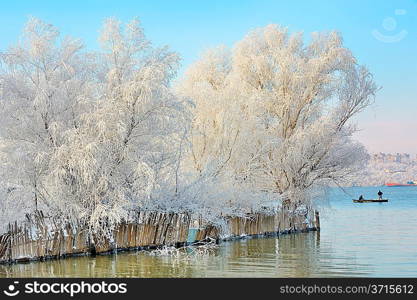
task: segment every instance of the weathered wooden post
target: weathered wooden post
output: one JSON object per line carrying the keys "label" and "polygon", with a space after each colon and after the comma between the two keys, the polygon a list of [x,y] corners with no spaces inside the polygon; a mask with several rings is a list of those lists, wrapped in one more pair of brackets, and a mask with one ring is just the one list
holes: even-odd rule
{"label": "weathered wooden post", "polygon": [[316,209],[315,214],[316,228],[319,232],[320,228],[320,222],[319,213]]}

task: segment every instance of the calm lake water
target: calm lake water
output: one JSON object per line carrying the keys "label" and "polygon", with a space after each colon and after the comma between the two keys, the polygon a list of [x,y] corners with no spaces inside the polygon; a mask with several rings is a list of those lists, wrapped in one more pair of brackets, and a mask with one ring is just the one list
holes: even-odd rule
{"label": "calm lake water", "polygon": [[[206,253],[155,256],[147,252],[128,252],[115,255],[91,257],[79,257],[52,261],[0,266],[0,277],[347,277],[417,277],[417,187],[383,187],[384,198],[389,198],[389,203],[370,203],[358,204],[352,203],[352,197],[339,190],[332,190],[329,197],[330,205],[321,215],[321,231],[283,236],[276,238],[257,238],[221,243],[218,248]],[[355,187],[345,190],[351,195],[363,194],[365,199],[375,198],[378,188],[363,188]]]}

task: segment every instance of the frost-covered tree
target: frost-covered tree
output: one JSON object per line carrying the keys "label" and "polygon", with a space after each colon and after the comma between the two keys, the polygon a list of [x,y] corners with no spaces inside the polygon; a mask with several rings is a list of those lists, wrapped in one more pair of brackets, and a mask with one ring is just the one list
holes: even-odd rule
{"label": "frost-covered tree", "polygon": [[39,207],[47,207],[51,205],[49,194],[46,184],[52,155],[64,142],[66,130],[77,126],[79,114],[83,111],[85,98],[92,92],[89,85],[89,71],[80,52],[82,45],[79,40],[68,38],[60,39],[56,28],[32,17],[27,24],[21,39],[18,44],[1,53],[0,60],[1,65],[0,76],[0,95],[1,115],[0,142],[2,146],[2,157],[1,164],[3,188],[7,190],[7,198],[11,205],[8,209],[20,207],[19,203],[28,209],[35,209]]}
{"label": "frost-covered tree", "polygon": [[221,215],[243,214],[250,210],[257,210],[279,198],[308,204],[310,191],[321,185],[340,182],[355,172],[366,155],[362,146],[352,141],[351,136],[355,129],[350,119],[369,105],[377,89],[368,70],[359,65],[336,33],[313,35],[311,42],[305,45],[300,34],[289,35],[285,28],[270,26],[252,32],[232,49],[221,47],[209,51],[189,69],[174,94],[170,86],[179,64],[179,56],[165,47],[154,48],[144,34],[138,19],[124,25],[114,19],[106,20],[100,36],[101,50],[90,53],[84,50],[81,41],[61,36],[56,28],[37,19],[30,19],[18,44],[0,53],[0,218],[5,223],[19,218],[18,214],[40,209],[61,220],[75,219],[86,224],[92,237],[99,241],[111,232],[114,225],[126,218],[129,209],[141,209],[199,213],[207,220],[218,221]]}
{"label": "frost-covered tree", "polygon": [[338,184],[356,171],[366,157],[365,148],[350,139],[356,128],[348,122],[371,103],[377,88],[368,70],[358,64],[350,51],[344,47],[340,35],[334,32],[326,34],[313,34],[310,42],[306,45],[301,34],[289,34],[287,29],[272,25],[250,33],[231,50],[222,47],[208,51],[202,58],[189,68],[178,88],[181,95],[190,98],[195,102],[192,139],[191,166],[199,172],[215,164],[218,175],[224,172],[232,173],[238,184],[248,185],[255,189],[274,193],[293,202],[309,202],[309,191],[318,186],[333,183]]}
{"label": "frost-covered tree", "polygon": [[93,110],[82,116],[82,126],[68,133],[66,144],[56,152],[53,163],[53,172],[54,184],[63,186],[55,197],[69,199],[78,205],[70,208],[77,211],[77,215],[86,216],[95,227],[99,227],[103,222],[115,224],[127,213],[126,208],[137,207],[157,207],[158,203],[152,203],[152,197],[157,202],[166,194],[175,193],[175,172],[179,157],[179,145],[183,136],[182,115],[182,108],[170,91],[169,86],[170,80],[175,74],[178,63],[178,55],[165,48],[153,49],[145,38],[137,20],[132,21],[123,28],[117,20],[109,19],[105,23],[100,39],[105,53],[100,53],[99,63],[103,68],[97,77],[99,93]]}
{"label": "frost-covered tree", "polygon": [[36,19],[31,19],[25,29],[24,37],[21,43],[2,54],[1,87],[1,137],[6,157],[2,162],[8,166],[4,170],[7,183],[13,187],[12,193],[25,204],[34,203],[32,209],[40,207],[55,215],[85,221],[98,240],[110,230],[113,225],[125,218],[128,210],[132,208],[158,208],[159,202],[175,194],[178,183],[178,168],[186,125],[182,106],[171,93],[169,83],[177,71],[179,56],[165,48],[154,48],[145,37],[137,19],[123,26],[118,20],[110,19],[105,22],[100,38],[103,51],[92,53],[83,52],[80,42],[66,38],[61,41],[57,29]]}

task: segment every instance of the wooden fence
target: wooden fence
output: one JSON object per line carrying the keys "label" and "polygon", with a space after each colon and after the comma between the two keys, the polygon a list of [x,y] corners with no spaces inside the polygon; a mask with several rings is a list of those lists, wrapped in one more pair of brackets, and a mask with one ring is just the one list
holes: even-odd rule
{"label": "wooden fence", "polygon": [[[9,224],[7,232],[0,236],[0,263],[17,262],[65,257],[80,254],[103,253],[130,249],[153,248],[165,245],[178,246],[184,245],[188,242],[203,241],[210,238],[218,240],[253,235],[259,235],[273,233],[286,233],[300,231],[315,230],[319,228],[319,213],[311,210],[304,213],[292,213],[287,209],[283,208],[275,213],[254,213],[238,217],[225,217],[223,226],[215,225],[203,222],[201,217],[194,218],[187,214],[152,212],[142,211],[134,212],[134,217],[129,219],[134,221],[120,223],[113,231],[110,236],[100,243],[95,242],[95,238],[89,236],[85,226],[76,222],[67,222],[62,225],[62,221],[44,216],[40,211],[26,216],[25,222]],[[190,241],[188,237],[192,220],[198,220],[194,241]]]}

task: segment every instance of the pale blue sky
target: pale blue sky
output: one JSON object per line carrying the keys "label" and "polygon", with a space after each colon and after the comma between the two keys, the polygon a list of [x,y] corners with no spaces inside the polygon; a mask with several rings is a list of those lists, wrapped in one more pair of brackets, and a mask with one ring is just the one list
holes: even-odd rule
{"label": "pale blue sky", "polygon": [[231,45],[240,39],[251,29],[273,23],[284,25],[292,31],[303,31],[307,34],[313,31],[332,30],[336,29],[342,33],[346,46],[350,48],[362,64],[366,64],[374,74],[377,83],[384,88],[378,93],[376,104],[358,118],[359,127],[363,129],[357,136],[371,151],[400,152],[417,153],[417,0],[379,1],[354,0],[350,1],[335,0],[309,1],[250,0],[172,1],[122,1],[89,0],[79,1],[27,1],[8,1],[2,0],[0,14],[0,50],[16,40],[28,16],[35,16],[55,25],[60,29],[62,33],[82,38],[89,48],[96,48],[98,32],[105,17],[114,16],[125,22],[136,16],[140,18],[147,35],[156,45],[168,45],[183,56],[183,70],[205,49],[220,44]]}

